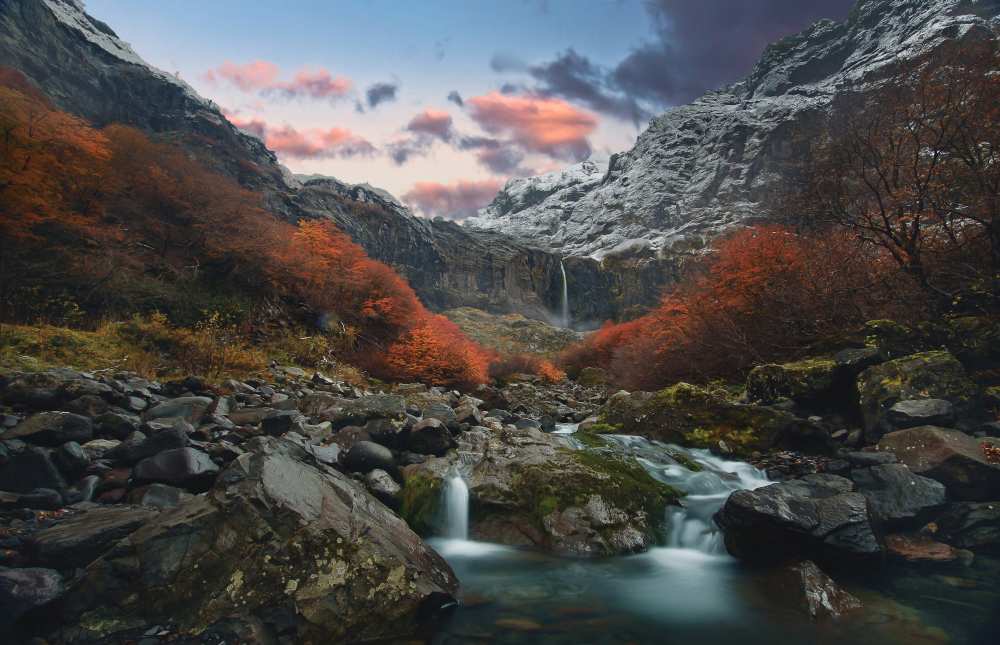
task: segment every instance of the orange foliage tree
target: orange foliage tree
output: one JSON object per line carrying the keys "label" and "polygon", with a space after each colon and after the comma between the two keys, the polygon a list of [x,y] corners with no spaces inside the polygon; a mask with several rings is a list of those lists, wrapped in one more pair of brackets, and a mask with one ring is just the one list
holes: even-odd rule
{"label": "orange foliage tree", "polygon": [[467,338],[455,324],[443,316],[426,313],[417,325],[402,335],[389,347],[384,360],[386,369],[399,380],[423,381],[435,384],[468,387],[485,382],[490,359],[488,352]]}

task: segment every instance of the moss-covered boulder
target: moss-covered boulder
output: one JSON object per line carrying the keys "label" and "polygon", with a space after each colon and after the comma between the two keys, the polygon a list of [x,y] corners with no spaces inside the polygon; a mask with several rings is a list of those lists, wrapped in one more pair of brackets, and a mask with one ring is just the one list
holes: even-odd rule
{"label": "moss-covered boulder", "polygon": [[858,385],[859,399],[867,440],[873,442],[893,428],[889,419],[889,410],[898,402],[911,399],[942,399],[950,402],[959,418],[974,413],[978,395],[978,388],[969,378],[963,365],[948,351],[929,351],[895,359],[867,369],[859,376]]}
{"label": "moss-covered boulder", "polygon": [[754,451],[780,447],[813,452],[828,452],[831,446],[825,429],[784,411],[763,406],[738,404],[728,399],[723,392],[715,391],[685,383],[680,383],[655,393],[620,393],[613,396],[602,410],[602,421],[620,428],[621,432],[691,447],[728,451],[738,456],[747,456]]}
{"label": "moss-covered boulder", "polygon": [[836,361],[831,358],[816,358],[782,364],[766,364],[755,367],[748,375],[746,387],[747,398],[752,402],[770,404],[786,398],[805,404],[819,404],[831,398],[840,372]]}
{"label": "moss-covered boulder", "polygon": [[940,348],[942,338],[927,326],[912,327],[890,320],[881,319],[867,322],[864,329],[866,346],[875,348],[887,359],[904,357],[919,352]]}
{"label": "moss-covered boulder", "polygon": [[596,448],[571,449],[562,438],[531,429],[513,432],[477,428],[460,435],[458,452],[405,468],[404,514],[415,528],[425,530],[427,517],[441,519],[441,491],[428,482],[444,479],[458,465],[468,485],[472,509],[470,531],[473,538],[512,545],[529,545],[562,555],[592,557],[644,551],[658,541],[667,506],[678,500],[680,493],[652,478],[635,459]]}

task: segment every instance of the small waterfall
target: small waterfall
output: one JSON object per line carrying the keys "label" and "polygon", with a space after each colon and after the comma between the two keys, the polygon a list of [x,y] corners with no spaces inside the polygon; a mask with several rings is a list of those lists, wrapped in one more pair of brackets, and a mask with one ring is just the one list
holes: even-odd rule
{"label": "small waterfall", "polygon": [[733,491],[745,489],[754,489],[771,483],[761,471],[744,462],[723,460],[706,450],[689,449],[647,440],[639,437],[619,435],[604,435],[605,439],[627,452],[634,455],[647,471],[656,479],[686,493],[681,502],[684,506],[668,508],[666,520],[668,532],[668,547],[696,550],[704,553],[722,555],[726,553],[721,534],[712,518]]}
{"label": "small waterfall", "polygon": [[468,540],[469,498],[469,492],[467,484],[459,473],[455,471],[449,475],[445,482],[444,494],[445,522],[443,529],[444,537],[451,539],[462,540]]}
{"label": "small waterfall", "polygon": [[560,264],[562,279],[561,317],[561,323],[563,327],[567,328],[571,327],[571,321],[569,307],[568,285],[566,272],[563,261],[561,259]]}

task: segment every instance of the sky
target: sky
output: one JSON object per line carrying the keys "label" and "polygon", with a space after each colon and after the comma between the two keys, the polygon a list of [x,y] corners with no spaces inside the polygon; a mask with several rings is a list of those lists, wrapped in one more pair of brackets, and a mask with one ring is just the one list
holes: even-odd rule
{"label": "sky", "polygon": [[629,148],[653,115],[744,77],[769,42],[797,32],[821,18],[844,20],[854,0],[405,0],[86,0],[87,12],[108,24],[148,62],[185,80],[202,95],[215,101],[234,124],[260,137],[296,173],[329,175],[350,183],[366,182],[390,191],[421,215],[463,219],[490,201],[508,178],[557,170],[589,158],[599,160]]}

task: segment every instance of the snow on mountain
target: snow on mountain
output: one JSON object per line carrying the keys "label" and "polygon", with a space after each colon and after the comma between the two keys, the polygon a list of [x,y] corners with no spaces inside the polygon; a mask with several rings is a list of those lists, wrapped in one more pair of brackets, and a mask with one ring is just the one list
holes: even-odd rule
{"label": "snow on mountain", "polygon": [[629,249],[650,247],[665,256],[702,247],[708,240],[733,226],[769,214],[769,202],[782,187],[793,165],[809,151],[791,135],[817,123],[840,91],[876,82],[893,63],[927,54],[945,42],[995,31],[1000,4],[995,0],[860,0],[846,22],[820,21],[804,31],[769,46],[746,80],[670,110],[653,120],[630,151],[612,156],[606,169],[588,161],[556,173],[509,181],[491,203],[466,224],[472,228],[503,232],[560,254],[601,257]]}

